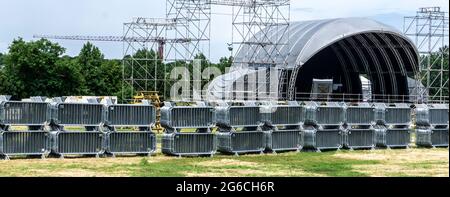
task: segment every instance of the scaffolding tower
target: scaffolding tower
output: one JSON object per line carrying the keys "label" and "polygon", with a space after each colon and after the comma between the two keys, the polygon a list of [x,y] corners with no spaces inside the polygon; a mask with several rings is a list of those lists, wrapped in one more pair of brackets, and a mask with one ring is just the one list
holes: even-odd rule
{"label": "scaffolding tower", "polygon": [[232,40],[230,46],[231,53],[233,58],[233,66],[240,68],[245,68],[266,69],[266,78],[265,82],[258,81],[256,85],[256,92],[273,95],[270,91],[270,83],[270,69],[277,69],[281,79],[278,85],[278,96],[282,99],[286,97],[287,73],[286,67],[288,54],[283,51],[283,49],[289,48],[290,7],[290,6],[290,0],[209,0],[212,5],[232,6]]}
{"label": "scaffolding tower", "polygon": [[404,17],[404,34],[412,38],[414,41],[420,53],[420,72],[419,76],[416,76],[417,81],[422,83],[425,87],[422,92],[420,92],[418,96],[429,95],[428,101],[446,102],[448,101],[449,91],[448,87],[449,83],[448,57],[449,53],[448,43],[449,29],[449,20],[448,13],[441,11],[441,7],[426,7],[418,9],[416,16]]}
{"label": "scaffolding tower", "polygon": [[161,83],[164,83],[164,75],[160,75],[158,70],[162,68],[162,64],[164,57],[165,44],[168,42],[176,42],[176,40],[170,39],[170,40],[164,37],[165,30],[176,24],[172,21],[167,19],[147,18],[138,17],[140,18],[135,18],[130,22],[124,23],[123,28],[123,41],[123,73],[122,98],[132,98],[136,92],[149,91],[158,91]]}

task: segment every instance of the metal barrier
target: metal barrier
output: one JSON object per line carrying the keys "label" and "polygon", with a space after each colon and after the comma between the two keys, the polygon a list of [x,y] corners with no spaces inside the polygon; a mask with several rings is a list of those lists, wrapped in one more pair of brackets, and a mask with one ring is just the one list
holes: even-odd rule
{"label": "metal barrier", "polygon": [[365,125],[369,126],[374,124],[375,120],[375,108],[369,104],[367,103],[354,103],[347,106],[345,114],[345,123],[348,125],[358,125],[360,126]]}
{"label": "metal barrier", "polygon": [[312,126],[306,126],[302,128],[302,138],[301,142],[303,143],[303,149],[311,149],[319,151],[324,150],[335,150],[343,148],[344,140],[343,136],[344,138],[343,132],[340,128],[326,129],[318,129]]}
{"label": "metal barrier", "polygon": [[262,126],[260,107],[257,106],[249,102],[246,106],[233,106],[223,105],[216,108],[216,116],[217,126],[224,128],[228,130],[232,128],[254,127],[258,127]]}
{"label": "metal barrier", "polygon": [[377,126],[375,127],[376,137],[377,141],[376,142],[377,146],[381,147],[394,148],[408,148],[411,142],[411,132],[409,128],[386,128],[383,126]]}
{"label": "metal barrier", "polygon": [[216,146],[217,142],[216,135],[212,133],[178,133],[164,133],[162,140],[162,153],[169,155],[180,156],[203,156],[201,155],[213,156],[216,152]]}
{"label": "metal barrier", "polygon": [[0,125],[12,126],[19,125],[28,126],[32,128],[35,127],[43,127],[50,119],[50,104],[43,102],[33,102],[11,101],[0,102]]}
{"label": "metal barrier", "polygon": [[339,126],[344,124],[345,120],[345,110],[344,106],[338,103],[328,102],[320,104],[313,102],[309,102],[308,104],[307,102],[307,106],[305,109],[305,124],[310,125],[334,126]]}
{"label": "metal barrier", "polygon": [[447,128],[436,128],[420,127],[416,129],[416,145],[420,147],[448,147],[449,145],[449,129]]}
{"label": "metal barrier", "polygon": [[61,126],[89,126],[98,127],[104,120],[105,116],[104,109],[102,104],[90,103],[55,103],[52,108],[52,120],[54,124]]}
{"label": "metal barrier", "polygon": [[156,152],[156,137],[155,133],[146,131],[139,132],[135,131],[128,132],[122,131],[120,132],[108,132],[106,135],[106,144],[107,144],[105,149],[108,154],[112,154],[113,156],[123,154],[141,154],[150,155]]}
{"label": "metal barrier", "polygon": [[374,149],[376,146],[376,136],[375,131],[373,128],[369,127],[370,128],[360,128],[362,129],[355,128],[351,128],[347,130],[344,139],[345,137],[345,145],[347,148],[354,149]]}
{"label": "metal barrier", "polygon": [[289,105],[271,105],[263,106],[261,107],[263,112],[261,114],[262,121],[266,123],[267,125],[272,126],[297,126],[304,122],[305,117],[304,113],[305,115],[304,107],[297,104],[299,103],[295,102],[290,102]]}
{"label": "metal barrier", "polygon": [[253,153],[263,153],[266,148],[266,140],[265,135],[263,131],[254,131],[236,132],[220,132],[217,134],[218,144],[218,151],[222,153],[229,154],[236,154],[234,155]]}
{"label": "metal barrier", "polygon": [[[110,104],[111,102],[107,100],[108,104],[106,107],[106,119],[104,125],[108,132],[106,135],[106,153],[113,155],[113,156],[125,154],[139,154],[152,155],[156,150],[156,135],[151,130],[152,125],[154,125],[156,121],[156,112],[155,107],[145,100],[140,104],[128,105],[130,104]],[[125,127],[130,126],[139,127],[140,131],[117,131],[116,127]]]}
{"label": "metal barrier", "polygon": [[448,117],[448,105],[439,104],[427,105],[417,105],[415,110],[416,114],[416,126],[417,124],[416,133],[416,145],[420,147],[449,147],[449,138],[448,134],[449,132]]}
{"label": "metal barrier", "polygon": [[449,129],[448,127],[446,128],[433,128],[431,134],[431,143],[433,147],[448,147],[449,145]]}
{"label": "metal barrier", "polygon": [[301,131],[299,130],[275,130],[273,131],[265,131],[266,137],[266,150],[275,152],[290,151],[299,151],[302,149],[301,140]]}
{"label": "metal barrier", "polygon": [[403,104],[389,104],[385,109],[385,125],[408,126],[411,124],[411,109],[407,104],[401,103]]}
{"label": "metal barrier", "polygon": [[3,132],[0,132],[0,155],[4,155],[7,160],[11,156],[40,156],[44,158],[49,154],[50,148],[49,133],[44,131],[7,131]]}
{"label": "metal barrier", "polygon": [[436,104],[434,105],[430,105],[429,112],[430,124],[433,125],[449,125],[449,105]]}
{"label": "metal barrier", "polygon": [[62,158],[66,155],[93,155],[97,157],[102,154],[105,153],[106,141],[105,133],[97,131],[55,131],[51,133],[51,147],[52,153],[58,155]]}
{"label": "metal barrier", "polygon": [[156,121],[156,112],[155,107],[148,103],[146,104],[133,104],[135,105],[124,104],[108,105],[107,107],[105,125],[116,127],[130,126],[143,127],[151,127]]}
{"label": "metal barrier", "polygon": [[214,127],[214,108],[210,106],[174,106],[170,103],[166,102],[164,107],[161,110],[161,125],[168,130],[177,130],[185,128],[203,128],[208,129]]}

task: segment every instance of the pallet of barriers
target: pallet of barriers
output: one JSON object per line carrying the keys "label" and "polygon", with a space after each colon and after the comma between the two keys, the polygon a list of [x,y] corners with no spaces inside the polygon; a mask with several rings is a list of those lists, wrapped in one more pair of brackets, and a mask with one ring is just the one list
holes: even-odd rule
{"label": "pallet of barriers", "polygon": [[427,105],[423,104],[421,105],[417,105],[415,109],[416,119],[416,145],[420,147],[449,147],[449,104],[433,104]]}
{"label": "pallet of barriers", "polygon": [[[10,96],[0,96],[0,154],[3,158],[8,159],[12,156],[38,156],[44,158],[50,153],[50,144],[49,133],[44,130],[44,126],[50,121],[50,104],[45,102],[46,98],[36,97],[32,98],[27,101],[10,101]],[[24,126],[28,129],[24,131],[18,131],[10,129],[14,126]]]}
{"label": "pallet of barriers", "polygon": [[163,107],[161,109],[161,124],[164,128],[164,132],[162,140],[162,153],[167,155],[180,156],[213,156],[216,152],[217,141],[216,136],[212,131],[215,124],[215,116],[214,107],[202,102],[198,102],[194,104],[188,102],[187,106],[178,106],[173,103],[165,102]]}

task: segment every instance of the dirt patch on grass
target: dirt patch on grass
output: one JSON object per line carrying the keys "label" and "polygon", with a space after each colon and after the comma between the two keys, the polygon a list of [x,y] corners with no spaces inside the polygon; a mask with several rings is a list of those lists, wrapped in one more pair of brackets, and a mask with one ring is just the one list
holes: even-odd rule
{"label": "dirt patch on grass", "polygon": [[379,164],[371,165],[356,165],[352,166],[355,171],[367,174],[367,175],[375,177],[396,176],[420,176],[449,177],[449,153],[448,149],[436,149],[432,150],[428,149],[410,149],[406,150],[386,150],[364,151],[364,155],[359,152],[348,152],[338,153],[333,156],[344,159],[367,160],[375,160],[380,162]]}
{"label": "dirt patch on grass", "polygon": [[196,165],[208,167],[212,167],[227,166],[237,166],[254,167],[258,167],[259,164],[255,162],[249,162],[232,159],[223,159],[219,160],[207,161],[197,163]]}

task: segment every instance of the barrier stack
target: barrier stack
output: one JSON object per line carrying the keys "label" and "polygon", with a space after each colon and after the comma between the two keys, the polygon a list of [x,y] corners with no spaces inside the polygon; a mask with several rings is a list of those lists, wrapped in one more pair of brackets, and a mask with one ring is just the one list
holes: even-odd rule
{"label": "barrier stack", "polygon": [[305,121],[302,127],[302,140],[304,149],[310,149],[318,151],[325,150],[337,150],[343,148],[344,140],[344,132],[345,110],[344,105],[340,103],[330,102],[319,103],[313,102],[307,102],[305,108]]}
{"label": "barrier stack", "polygon": [[378,147],[393,148],[408,148],[410,144],[411,140],[411,131],[410,127],[411,121],[411,109],[408,104],[402,103],[394,103],[390,104],[378,103],[374,103],[376,114],[375,118],[377,123],[375,127],[377,144]]}
{"label": "barrier stack", "polygon": [[235,103],[235,105],[230,105],[226,103],[220,103],[218,107],[216,107],[216,115],[217,125],[219,129],[218,138],[218,151],[222,153],[235,155],[253,153],[263,153],[266,148],[266,142],[265,133],[273,132],[269,130],[263,131],[262,127],[263,125],[261,118],[260,107],[250,101],[245,103]]}
{"label": "barrier stack", "polygon": [[[156,134],[151,129],[156,121],[156,109],[149,101],[143,100],[141,104],[113,104],[109,99],[105,108],[106,114],[106,118],[102,128],[104,128],[106,132],[106,145],[105,149],[107,153],[113,156],[127,154],[139,154],[151,156],[156,150]],[[135,131],[128,129],[131,127],[137,127],[140,131]],[[125,128],[125,130],[119,130],[119,128]]]}
{"label": "barrier stack", "polygon": [[351,149],[374,149],[376,146],[376,137],[374,128],[375,122],[375,107],[367,103],[351,103],[345,107],[345,135],[344,139],[345,147]]}
{"label": "barrier stack", "polygon": [[299,151],[302,149],[301,140],[301,130],[300,128],[304,121],[304,107],[298,104],[300,103],[294,101],[290,101],[285,105],[267,103],[261,106],[261,110],[262,120],[264,124],[263,129],[265,133],[266,139],[266,151],[270,152],[295,151]]}
{"label": "barrier stack", "polygon": [[[10,101],[10,96],[0,96],[0,156],[2,156],[6,159],[8,159],[12,156],[39,156],[44,158],[50,153],[50,148],[49,133],[44,130],[46,123],[50,121],[50,108],[49,104],[45,102],[45,98],[41,97],[36,97],[29,99],[32,101]],[[15,131],[11,130],[11,126],[25,126],[29,129],[25,131]]]}
{"label": "barrier stack", "polygon": [[[52,120],[50,126],[52,130],[51,133],[51,146],[52,154],[56,155],[62,158],[67,155],[92,155],[98,157],[105,153],[106,139],[106,133],[99,128],[104,121],[105,115],[102,104],[99,104],[97,100],[91,99],[85,103],[78,103],[70,102],[66,103],[60,98],[55,98],[52,104]],[[81,126],[86,129],[83,131],[76,131],[66,130],[66,126]]]}
{"label": "barrier stack", "polygon": [[[162,141],[162,152],[167,155],[182,156],[213,156],[216,152],[216,146],[217,142],[216,135],[212,133],[212,129],[214,126],[214,108],[202,102],[196,103],[196,106],[177,106],[172,103],[165,102],[163,108],[161,108],[161,124],[165,129]],[[188,130],[195,130],[193,132]]]}
{"label": "barrier stack", "polygon": [[429,105],[417,105],[415,110],[416,114],[416,145],[420,147],[449,147],[449,104],[431,104]]}

